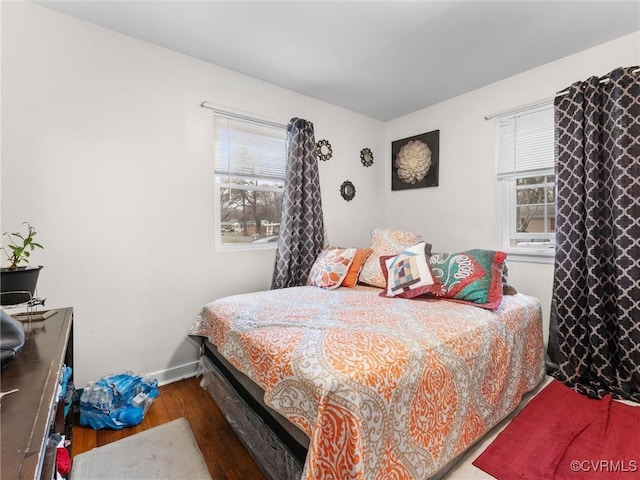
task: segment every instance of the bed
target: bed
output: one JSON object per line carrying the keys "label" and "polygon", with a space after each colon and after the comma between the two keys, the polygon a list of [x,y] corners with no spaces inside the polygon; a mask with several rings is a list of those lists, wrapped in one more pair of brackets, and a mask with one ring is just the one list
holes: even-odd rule
{"label": "bed", "polygon": [[204,307],[189,332],[203,343],[204,384],[269,479],[426,479],[443,472],[460,455],[517,407],[523,395],[537,386],[545,376],[540,301],[523,294],[505,295],[495,311],[440,298],[387,298],[380,296],[380,288],[358,285],[353,288],[326,289],[308,286],[236,295],[215,300]]}

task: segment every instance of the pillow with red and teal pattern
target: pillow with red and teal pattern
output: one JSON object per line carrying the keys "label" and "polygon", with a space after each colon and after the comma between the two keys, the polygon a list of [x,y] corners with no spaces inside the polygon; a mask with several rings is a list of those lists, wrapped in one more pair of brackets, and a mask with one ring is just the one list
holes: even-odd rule
{"label": "pillow with red and teal pattern", "polygon": [[431,255],[429,259],[432,270],[439,281],[439,289],[433,292],[434,296],[453,300],[493,310],[500,306],[503,295],[502,268],[507,253],[487,250],[474,249],[457,253]]}
{"label": "pillow with red and teal pattern", "polygon": [[357,250],[356,248],[340,248],[328,247],[319,254],[312,267],[307,280],[307,285],[315,286],[328,289],[334,289],[339,287],[347,275]]}

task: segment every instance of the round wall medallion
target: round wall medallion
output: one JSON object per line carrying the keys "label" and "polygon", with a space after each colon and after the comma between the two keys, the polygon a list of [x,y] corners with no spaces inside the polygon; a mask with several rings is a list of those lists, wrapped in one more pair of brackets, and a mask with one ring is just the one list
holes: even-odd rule
{"label": "round wall medallion", "polygon": [[360,155],[361,163],[366,167],[372,166],[374,158],[372,152],[369,148],[363,148],[360,153]]}
{"label": "round wall medallion", "polygon": [[318,141],[316,145],[318,153],[319,159],[323,161],[326,161],[332,158],[332,149],[331,145],[328,140],[324,139],[319,141]]}
{"label": "round wall medallion", "polygon": [[355,187],[352,182],[348,181],[343,182],[340,188],[340,192],[343,199],[347,201],[351,201],[354,197],[356,193],[356,191]]}

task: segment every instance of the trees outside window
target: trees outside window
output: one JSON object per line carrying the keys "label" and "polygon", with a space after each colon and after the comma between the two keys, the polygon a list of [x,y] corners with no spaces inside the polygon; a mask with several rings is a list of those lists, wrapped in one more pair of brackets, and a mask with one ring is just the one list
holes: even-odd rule
{"label": "trees outside window", "polygon": [[226,115],[217,112],[214,116],[214,157],[217,206],[216,210],[217,222],[216,243],[219,248],[260,248],[275,244],[279,236],[286,161],[286,128],[257,120]]}

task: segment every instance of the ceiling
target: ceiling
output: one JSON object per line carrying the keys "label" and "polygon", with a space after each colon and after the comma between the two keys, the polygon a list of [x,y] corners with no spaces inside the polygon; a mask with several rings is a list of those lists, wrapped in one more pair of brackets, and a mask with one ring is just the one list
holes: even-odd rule
{"label": "ceiling", "polygon": [[389,120],[627,34],[640,30],[640,1],[505,1],[268,1],[160,1],[86,0],[64,1],[42,0],[35,3],[107,28],[310,96],[380,120]]}

